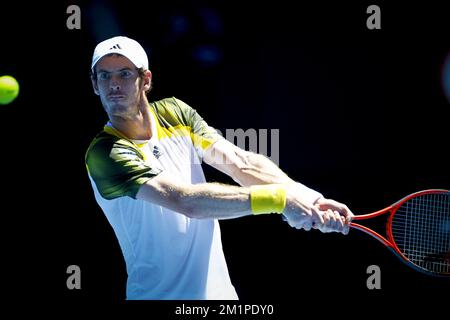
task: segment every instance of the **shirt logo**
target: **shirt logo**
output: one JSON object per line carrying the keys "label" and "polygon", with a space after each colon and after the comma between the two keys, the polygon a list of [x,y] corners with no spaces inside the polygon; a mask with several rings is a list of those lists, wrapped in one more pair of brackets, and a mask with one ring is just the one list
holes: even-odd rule
{"label": "shirt logo", "polygon": [[153,149],[153,154],[157,160],[162,154],[162,151],[156,146],[154,146]]}

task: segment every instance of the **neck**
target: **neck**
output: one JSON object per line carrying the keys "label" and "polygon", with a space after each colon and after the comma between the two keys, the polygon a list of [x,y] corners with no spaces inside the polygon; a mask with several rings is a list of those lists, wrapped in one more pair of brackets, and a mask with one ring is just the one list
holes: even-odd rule
{"label": "neck", "polygon": [[152,137],[151,122],[150,113],[148,103],[144,108],[140,108],[137,114],[131,117],[126,118],[118,116],[111,116],[110,119],[112,126],[130,139],[139,140],[148,140]]}

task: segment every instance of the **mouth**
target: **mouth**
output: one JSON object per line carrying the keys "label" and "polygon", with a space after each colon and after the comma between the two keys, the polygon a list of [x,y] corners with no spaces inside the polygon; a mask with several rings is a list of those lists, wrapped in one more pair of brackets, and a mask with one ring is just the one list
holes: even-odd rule
{"label": "mouth", "polygon": [[125,99],[125,96],[120,94],[111,94],[107,96],[110,101],[117,101]]}

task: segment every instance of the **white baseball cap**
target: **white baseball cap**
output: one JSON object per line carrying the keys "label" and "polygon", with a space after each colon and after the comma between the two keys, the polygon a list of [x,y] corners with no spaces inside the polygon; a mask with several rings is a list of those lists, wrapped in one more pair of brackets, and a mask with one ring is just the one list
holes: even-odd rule
{"label": "white baseball cap", "polygon": [[106,55],[114,53],[115,54],[119,54],[129,59],[137,68],[141,68],[148,69],[148,58],[146,53],[142,46],[136,41],[127,37],[121,36],[115,36],[117,37],[110,38],[99,43],[95,48],[92,60],[91,69],[94,73],[94,68],[96,64],[100,59]]}

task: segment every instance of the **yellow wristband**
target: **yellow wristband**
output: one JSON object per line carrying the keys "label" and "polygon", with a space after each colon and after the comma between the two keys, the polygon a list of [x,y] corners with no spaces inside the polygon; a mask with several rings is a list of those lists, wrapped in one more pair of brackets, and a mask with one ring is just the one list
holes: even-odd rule
{"label": "yellow wristband", "polygon": [[255,185],[250,187],[250,192],[251,208],[254,215],[262,214],[275,213],[282,213],[286,205],[286,191],[284,186],[280,184],[269,184],[267,185]]}

